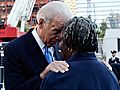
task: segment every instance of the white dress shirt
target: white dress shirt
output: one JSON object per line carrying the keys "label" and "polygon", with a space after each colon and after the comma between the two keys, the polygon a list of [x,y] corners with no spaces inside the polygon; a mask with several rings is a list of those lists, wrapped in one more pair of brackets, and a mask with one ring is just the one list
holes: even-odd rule
{"label": "white dress shirt", "polygon": [[[32,32],[33,35],[36,41],[41,49],[44,55],[44,51],[45,52],[43,48],[44,48],[45,45],[41,39],[38,35],[37,30],[36,32],[36,27]],[[55,48],[51,47],[49,48],[48,48],[52,55],[53,59],[54,60],[55,60],[54,55],[53,57],[54,49]]]}

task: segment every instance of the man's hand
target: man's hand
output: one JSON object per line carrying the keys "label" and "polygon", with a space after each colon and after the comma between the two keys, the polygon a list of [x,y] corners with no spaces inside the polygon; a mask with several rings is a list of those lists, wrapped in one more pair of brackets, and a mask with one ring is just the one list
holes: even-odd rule
{"label": "man's hand", "polygon": [[64,73],[65,72],[69,70],[68,67],[70,66],[65,62],[67,61],[53,61],[55,62],[51,62],[46,68],[40,75],[40,76],[43,80],[44,78],[47,74],[49,71],[58,72]]}

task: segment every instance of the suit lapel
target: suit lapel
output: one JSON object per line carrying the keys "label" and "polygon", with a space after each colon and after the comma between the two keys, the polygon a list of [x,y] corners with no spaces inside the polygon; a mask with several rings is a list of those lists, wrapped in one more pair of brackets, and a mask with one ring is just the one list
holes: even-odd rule
{"label": "suit lapel", "polygon": [[24,41],[24,43],[27,45],[25,45],[27,48],[29,52],[35,61],[38,65],[42,65],[43,69],[44,68],[48,65],[48,63],[40,48],[32,34],[30,30],[25,36]]}

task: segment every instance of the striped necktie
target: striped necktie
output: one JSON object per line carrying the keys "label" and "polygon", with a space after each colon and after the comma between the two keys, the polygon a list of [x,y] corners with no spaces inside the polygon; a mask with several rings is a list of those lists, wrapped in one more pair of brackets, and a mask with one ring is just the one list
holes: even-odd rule
{"label": "striped necktie", "polygon": [[49,64],[50,63],[53,61],[52,55],[47,46],[44,46],[44,54]]}

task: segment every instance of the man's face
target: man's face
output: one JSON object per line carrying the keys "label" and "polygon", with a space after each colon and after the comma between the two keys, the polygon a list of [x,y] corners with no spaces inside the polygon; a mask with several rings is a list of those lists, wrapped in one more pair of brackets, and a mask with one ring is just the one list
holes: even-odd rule
{"label": "man's face", "polygon": [[112,56],[115,57],[116,55],[116,53],[112,53]]}
{"label": "man's face", "polygon": [[42,30],[43,41],[45,45],[47,45],[49,47],[53,46],[56,42],[60,41],[62,37],[62,35],[61,35],[64,24],[63,20],[62,19],[57,17],[58,18],[54,18],[51,22],[45,23],[44,24]]}
{"label": "man's face", "polygon": [[60,43],[59,41],[59,46],[61,50],[61,53],[64,59],[64,60],[68,60],[71,56],[73,52],[72,50],[68,50],[67,46],[66,45],[62,40]]}

